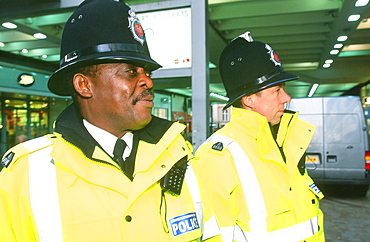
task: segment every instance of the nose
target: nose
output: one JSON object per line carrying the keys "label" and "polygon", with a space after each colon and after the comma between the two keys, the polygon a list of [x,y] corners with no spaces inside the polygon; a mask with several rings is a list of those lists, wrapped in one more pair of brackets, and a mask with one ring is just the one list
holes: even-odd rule
{"label": "nose", "polygon": [[282,92],[281,100],[283,104],[288,103],[291,101],[291,97],[290,96],[285,90],[284,88],[283,90],[283,94]]}
{"label": "nose", "polygon": [[138,71],[140,74],[139,82],[139,86],[145,87],[143,86],[145,86],[149,89],[150,89],[154,86],[154,82],[153,81],[150,77],[150,73],[143,68],[139,68],[141,69]]}

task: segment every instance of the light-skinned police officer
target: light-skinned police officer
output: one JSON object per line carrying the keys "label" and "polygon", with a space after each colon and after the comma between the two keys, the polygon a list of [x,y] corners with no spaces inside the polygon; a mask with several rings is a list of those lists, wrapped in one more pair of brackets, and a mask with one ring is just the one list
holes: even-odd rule
{"label": "light-skinned police officer", "polygon": [[221,77],[229,98],[225,108],[233,104],[231,121],[209,138],[197,151],[194,157],[198,159],[196,171],[208,195],[207,203],[213,207],[221,232],[223,241],[239,241],[258,242],[271,241],[278,242],[315,241],[324,241],[323,215],[319,207],[319,201],[323,196],[307,173],[304,167],[304,153],[312,137],[315,127],[299,119],[296,114],[285,109],[285,104],[291,100],[290,96],[284,90],[285,82],[299,78],[283,70],[279,57],[269,45],[258,41],[254,41],[248,32],[231,41],[222,52],[219,65]]}

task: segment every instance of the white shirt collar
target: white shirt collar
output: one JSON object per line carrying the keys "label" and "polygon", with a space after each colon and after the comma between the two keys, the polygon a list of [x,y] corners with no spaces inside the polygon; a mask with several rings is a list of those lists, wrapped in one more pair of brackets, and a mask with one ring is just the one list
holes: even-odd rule
{"label": "white shirt collar", "polygon": [[[91,135],[101,146],[110,156],[113,156],[113,152],[117,137],[110,133],[88,122],[87,120],[83,119],[83,123],[86,128]],[[123,157],[124,159],[128,157],[130,154],[132,149],[133,143],[133,133],[129,132],[128,131],[121,139],[125,141],[127,145],[127,146],[124,152]]]}

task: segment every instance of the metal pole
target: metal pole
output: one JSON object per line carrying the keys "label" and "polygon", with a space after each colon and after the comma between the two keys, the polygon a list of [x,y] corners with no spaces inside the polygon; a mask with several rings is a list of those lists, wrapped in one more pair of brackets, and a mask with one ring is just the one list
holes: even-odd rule
{"label": "metal pole", "polygon": [[209,134],[209,69],[208,65],[209,59],[207,40],[207,0],[191,0],[191,11],[192,33],[192,143],[195,150],[205,141]]}

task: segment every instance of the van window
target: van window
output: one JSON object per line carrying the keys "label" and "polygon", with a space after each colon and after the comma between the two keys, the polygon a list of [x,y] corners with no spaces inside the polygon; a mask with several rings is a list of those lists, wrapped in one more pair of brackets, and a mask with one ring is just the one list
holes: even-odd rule
{"label": "van window", "polygon": [[328,114],[324,116],[324,120],[325,130],[332,130],[335,132],[325,132],[324,134],[326,138],[327,143],[349,143],[358,144],[362,142],[361,137],[361,132],[360,128],[361,128],[358,124],[360,123],[359,118],[357,114]]}

